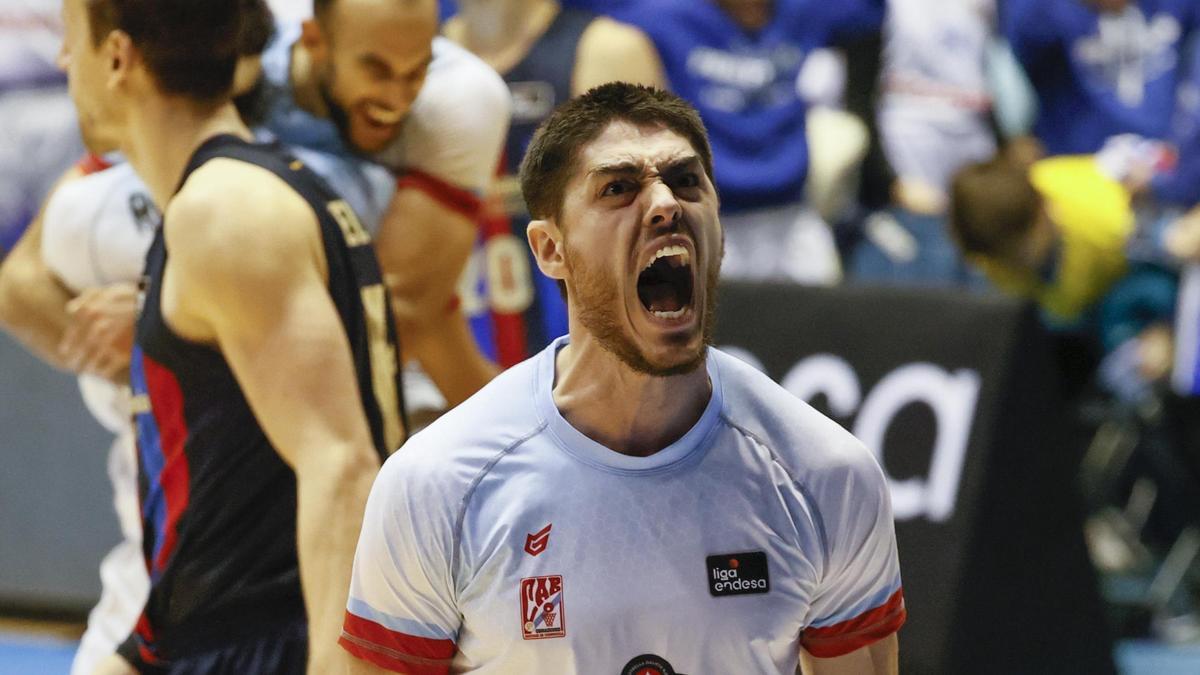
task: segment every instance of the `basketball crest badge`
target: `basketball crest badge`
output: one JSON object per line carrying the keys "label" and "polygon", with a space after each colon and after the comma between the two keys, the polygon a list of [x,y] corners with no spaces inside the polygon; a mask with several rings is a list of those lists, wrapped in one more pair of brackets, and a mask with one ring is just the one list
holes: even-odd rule
{"label": "basketball crest badge", "polygon": [[565,637],[565,620],[562,576],[556,575],[524,578],[520,582],[520,598],[522,629],[522,637],[527,640]]}

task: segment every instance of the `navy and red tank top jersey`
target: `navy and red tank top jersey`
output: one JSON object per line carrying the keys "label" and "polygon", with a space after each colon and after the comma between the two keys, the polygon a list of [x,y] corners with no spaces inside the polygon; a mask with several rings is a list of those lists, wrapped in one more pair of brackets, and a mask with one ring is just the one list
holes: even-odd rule
{"label": "navy and red tank top jersey", "polygon": [[555,281],[541,274],[527,245],[525,231],[530,220],[516,179],[524,152],[539,124],[561,103],[569,100],[579,38],[597,16],[584,10],[563,8],[523,60],[504,76],[513,100],[513,115],[501,164],[496,198],[489,200],[482,219],[480,242],[473,265],[479,274],[475,289],[482,302],[465,305],[473,332],[484,353],[506,368],[537,353],[555,338],[568,332],[566,304]]}
{"label": "navy and red tank top jersey", "polygon": [[[151,580],[151,593],[133,639],[143,662],[159,663],[304,618],[296,546],[296,482],[294,473],[273,449],[220,351],[179,337],[164,321],[159,294],[169,254],[160,228],[147,255],[144,305],[138,321],[131,372],[137,440],[145,557]],[[328,288],[351,346],[358,386],[375,445],[382,460],[402,442],[403,407],[396,336],[385,289],[370,240],[351,209],[323,181],[278,146],[249,143],[232,136],[217,136],[205,142],[193,155],[183,178],[212,158],[230,158],[263,167],[281,178],[311,206],[318,220],[328,267]]]}

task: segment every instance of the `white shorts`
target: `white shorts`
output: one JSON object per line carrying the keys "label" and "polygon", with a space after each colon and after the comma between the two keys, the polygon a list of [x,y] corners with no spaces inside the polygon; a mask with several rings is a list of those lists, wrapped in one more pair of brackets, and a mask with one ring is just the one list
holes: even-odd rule
{"label": "white shorts", "polygon": [[141,522],[138,497],[136,451],[132,429],[115,437],[109,453],[108,472],[114,495],[114,504],[123,538],[102,560],[100,567],[102,587],[100,600],[89,614],[87,626],[71,668],[71,675],[90,675],[101,660],[115,652],[118,645],[129,636],[145,604],[149,591],[149,581],[142,550]]}

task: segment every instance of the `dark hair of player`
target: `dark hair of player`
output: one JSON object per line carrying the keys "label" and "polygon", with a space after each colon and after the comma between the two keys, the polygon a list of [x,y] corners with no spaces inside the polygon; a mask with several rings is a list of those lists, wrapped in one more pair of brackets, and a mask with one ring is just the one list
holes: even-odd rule
{"label": "dark hair of player", "polygon": [[112,30],[119,30],[129,35],[162,92],[166,94],[183,96],[202,102],[218,100],[229,94],[236,63],[241,51],[244,0],[84,0],[87,7],[93,43],[99,46]]}
{"label": "dark hair of player", "polygon": [[1027,168],[1001,157],[992,160],[967,166],[955,175],[951,186],[950,231],[965,252],[983,255],[1004,254],[1033,228],[1042,206],[1042,199],[1030,181]]}
{"label": "dark hair of player", "polygon": [[241,0],[242,21],[239,36],[238,51],[240,56],[253,56],[261,54],[274,34],[274,17],[265,0]]}
{"label": "dark hair of player", "polygon": [[625,121],[638,125],[658,125],[673,131],[689,141],[699,156],[707,175],[713,180],[712,154],[705,128],[697,111],[681,98],[671,93],[650,87],[620,82],[613,82],[596,87],[558,107],[538,128],[529,145],[520,167],[521,188],[530,213],[535,218],[559,217],[566,185],[573,173],[580,149],[601,134],[613,121]]}

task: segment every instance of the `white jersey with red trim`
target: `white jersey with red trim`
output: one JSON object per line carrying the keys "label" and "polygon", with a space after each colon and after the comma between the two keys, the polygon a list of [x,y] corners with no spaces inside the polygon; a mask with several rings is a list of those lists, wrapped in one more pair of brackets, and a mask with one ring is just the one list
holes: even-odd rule
{"label": "white jersey with red trim", "polygon": [[905,619],[890,500],[883,474],[871,453],[845,430],[737,359],[712,348],[706,361],[714,392],[700,420],[678,441],[650,457],[623,456],[600,445],[569,425],[553,403],[554,356],[566,342],[562,337],[537,356],[505,372],[476,395],[420,433],[387,461],[371,492],[356,555],[341,645],[356,656],[388,669],[415,675],[452,672],[566,675],[573,673],[795,673],[802,646],[815,656],[836,657],[894,633]]}
{"label": "white jersey with red trim", "polygon": [[[77,294],[88,288],[99,287],[118,282],[137,282],[142,272],[146,253],[161,217],[146,188],[131,166],[123,162],[110,167],[94,162],[90,165],[80,164],[88,174],[59,186],[47,201],[44,211],[41,248],[43,260],[68,289]],[[96,419],[113,433],[126,433],[129,429],[128,389],[87,375],[80,377],[80,386],[86,404]]]}
{"label": "white jersey with red trim", "polygon": [[[144,185],[127,162],[112,165],[91,157],[78,165],[86,175],[60,185],[46,202],[43,215],[41,250],[44,263],[72,293],[117,282],[136,282],[141,276],[146,253],[161,218]],[[101,598],[90,613],[87,626],[71,668],[72,675],[90,674],[100,661],[112,654],[131,630],[148,594],[149,582],[141,551],[141,520],[138,501],[136,456],[133,444],[129,389],[90,375],[81,375],[78,382],[87,408],[100,423],[117,436],[109,449],[107,468],[113,491],[113,502],[123,539],[106,555],[100,566]]]}

